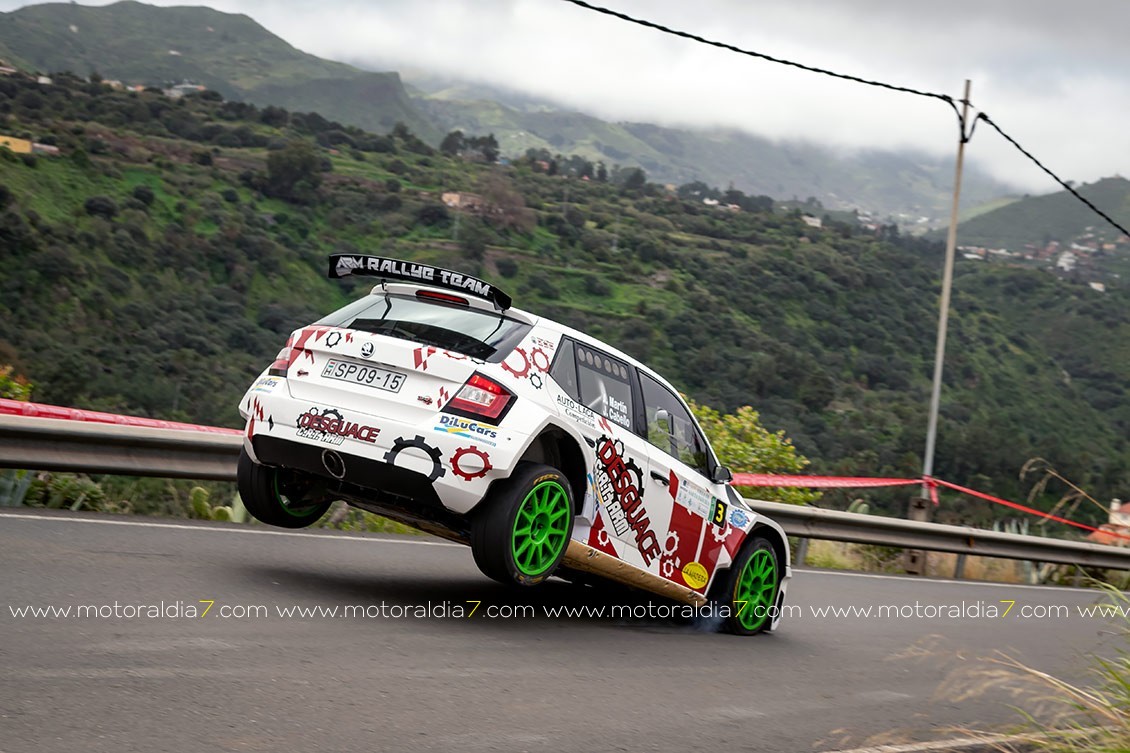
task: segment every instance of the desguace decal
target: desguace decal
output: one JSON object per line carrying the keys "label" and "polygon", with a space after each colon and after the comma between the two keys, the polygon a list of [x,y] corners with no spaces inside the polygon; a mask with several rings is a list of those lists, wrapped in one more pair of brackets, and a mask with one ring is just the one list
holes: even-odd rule
{"label": "desguace decal", "polygon": [[633,531],[636,545],[646,565],[650,566],[653,560],[661,555],[661,549],[642,499],[643,492],[642,473],[634,461],[624,459],[622,443],[603,435],[596,443],[596,455],[598,462],[596,485],[598,494],[608,513],[614,529],[621,536],[629,530]]}

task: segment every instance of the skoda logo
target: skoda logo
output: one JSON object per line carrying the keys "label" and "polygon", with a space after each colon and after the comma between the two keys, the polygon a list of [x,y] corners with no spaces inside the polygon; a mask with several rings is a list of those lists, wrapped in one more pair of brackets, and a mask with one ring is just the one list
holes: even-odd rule
{"label": "skoda logo", "polygon": [[362,345],[360,353],[363,357],[368,358],[373,355],[374,349],[374,345],[370,342],[366,342]]}

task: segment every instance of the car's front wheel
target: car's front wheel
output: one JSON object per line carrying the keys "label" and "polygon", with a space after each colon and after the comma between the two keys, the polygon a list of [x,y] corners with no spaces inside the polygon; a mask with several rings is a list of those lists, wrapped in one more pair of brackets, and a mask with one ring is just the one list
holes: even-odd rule
{"label": "car's front wheel", "polygon": [[302,528],[313,524],[324,515],[332,503],[326,496],[317,480],[296,472],[259,464],[252,460],[245,449],[241,449],[237,470],[237,484],[239,493],[245,506],[250,514],[261,522],[284,528]]}
{"label": "car's front wheel", "polygon": [[561,472],[550,466],[532,463],[520,463],[511,477],[494,485],[490,494],[481,504],[472,521],[472,548],[475,561],[481,571],[490,578],[506,584],[535,585],[547,579],[555,570],[564,556],[572,530],[574,506],[569,482]]}
{"label": "car's front wheel", "polygon": [[777,555],[771,543],[763,537],[754,537],[746,542],[731,566],[719,583],[716,598],[718,604],[727,608],[727,615],[722,625],[723,630],[740,635],[752,635],[766,630],[773,620],[781,577]]}

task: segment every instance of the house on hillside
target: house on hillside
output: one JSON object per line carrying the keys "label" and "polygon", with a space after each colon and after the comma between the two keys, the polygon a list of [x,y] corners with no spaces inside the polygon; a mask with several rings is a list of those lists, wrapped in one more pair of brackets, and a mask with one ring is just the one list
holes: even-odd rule
{"label": "house on hillside", "polygon": [[1091,542],[1104,545],[1125,546],[1130,545],[1130,505],[1123,512],[1123,503],[1118,499],[1113,499],[1111,503],[1109,513],[1108,522],[1099,526],[1099,530],[1090,533],[1087,537]]}
{"label": "house on hillside", "polygon": [[33,150],[33,141],[0,134],[0,147],[6,147],[13,152],[19,154],[30,154]]}
{"label": "house on hillside", "polygon": [[175,99],[183,97],[187,95],[193,94],[205,91],[207,87],[199,84],[183,83],[172,86],[164,90],[165,96]]}
{"label": "house on hillside", "polygon": [[485,202],[483,198],[476,194],[464,192],[444,192],[441,196],[442,203],[449,208],[462,210],[472,212],[478,212],[483,210],[485,206]]}

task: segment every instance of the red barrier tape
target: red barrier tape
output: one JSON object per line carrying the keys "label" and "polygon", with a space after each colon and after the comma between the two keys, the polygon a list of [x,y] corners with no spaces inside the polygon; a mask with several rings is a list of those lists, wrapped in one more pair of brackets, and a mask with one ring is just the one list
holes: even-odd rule
{"label": "red barrier tape", "polygon": [[792,476],[769,474],[733,473],[732,486],[783,487],[826,488],[864,488],[922,484],[922,479],[900,479],[865,477]]}
{"label": "red barrier tape", "polygon": [[109,413],[58,406],[31,403],[0,398],[0,414],[68,420],[86,422],[168,429],[193,431],[217,434],[242,434],[241,430],[191,424],[132,416],[125,416]]}
{"label": "red barrier tape", "polygon": [[1080,529],[1114,538],[1130,540],[1130,535],[1102,529],[1041,511],[1024,505],[935,478],[906,479],[859,477],[794,476],[768,474],[735,473],[731,484],[735,486],[806,488],[870,488],[912,485],[923,485],[927,487],[934,504],[938,504],[937,488],[941,486],[958,492]]}

